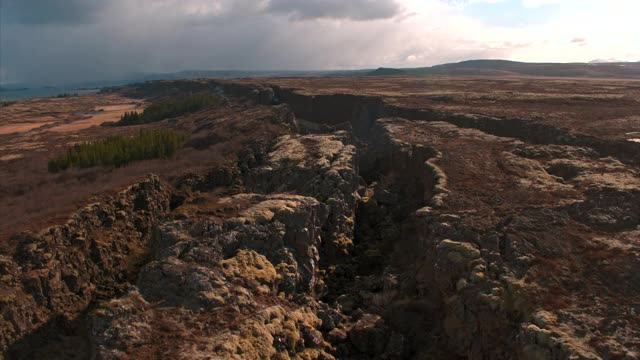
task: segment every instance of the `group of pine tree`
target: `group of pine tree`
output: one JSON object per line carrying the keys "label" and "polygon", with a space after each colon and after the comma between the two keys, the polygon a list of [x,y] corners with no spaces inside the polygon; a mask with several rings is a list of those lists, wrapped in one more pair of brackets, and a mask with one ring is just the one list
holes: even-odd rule
{"label": "group of pine tree", "polygon": [[128,112],[122,115],[120,120],[113,125],[120,126],[138,125],[155,122],[174,117],[198,111],[203,109],[221,104],[221,97],[210,94],[193,94],[177,98],[150,105],[141,114],[136,111]]}
{"label": "group of pine tree", "polygon": [[[132,137],[112,136],[99,141],[76,144],[67,149],[66,153],[49,161],[48,168],[50,172],[58,172],[72,167],[85,168],[97,166],[120,167],[134,161],[158,158],[167,158],[173,155],[188,139],[188,135],[175,132],[169,129],[158,129],[149,131],[142,131],[136,136]],[[141,113],[134,111],[123,114],[118,122],[109,124],[113,126],[122,126],[146,124],[195,112],[210,107],[217,106],[223,103],[223,99],[217,95],[209,94],[190,94],[150,105]]]}
{"label": "group of pine tree", "polygon": [[57,95],[56,94],[55,98],[60,98],[77,97],[78,95],[78,93],[62,93]]}
{"label": "group of pine tree", "polygon": [[49,161],[47,169],[51,172],[58,172],[72,167],[85,168],[97,166],[120,167],[134,161],[150,159],[171,157],[189,138],[188,134],[179,133],[169,129],[157,129],[148,131],[141,131],[134,137],[112,136],[98,141],[76,144],[67,149],[66,153]]}

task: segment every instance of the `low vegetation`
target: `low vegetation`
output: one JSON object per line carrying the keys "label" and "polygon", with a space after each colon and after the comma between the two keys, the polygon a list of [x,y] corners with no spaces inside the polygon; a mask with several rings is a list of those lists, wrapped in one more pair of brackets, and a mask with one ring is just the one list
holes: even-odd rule
{"label": "low vegetation", "polygon": [[124,86],[113,86],[111,87],[102,87],[98,92],[98,94],[105,94],[116,93],[120,91],[126,87]]}
{"label": "low vegetation", "polygon": [[149,106],[141,114],[136,111],[128,112],[122,115],[120,121],[116,122],[113,126],[122,126],[137,125],[155,122],[174,117],[195,112],[206,108],[220,105],[223,101],[219,96],[208,94],[194,94],[169,100]]}
{"label": "low vegetation", "polygon": [[56,95],[55,98],[62,98],[75,97],[79,95],[76,93],[63,93]]}
{"label": "low vegetation", "polygon": [[48,167],[49,172],[58,172],[72,167],[85,168],[98,166],[121,167],[131,162],[148,159],[163,158],[170,158],[188,139],[188,135],[168,129],[157,129],[149,131],[142,131],[137,135],[132,137],[112,136],[98,141],[72,145],[62,156],[49,160]]}

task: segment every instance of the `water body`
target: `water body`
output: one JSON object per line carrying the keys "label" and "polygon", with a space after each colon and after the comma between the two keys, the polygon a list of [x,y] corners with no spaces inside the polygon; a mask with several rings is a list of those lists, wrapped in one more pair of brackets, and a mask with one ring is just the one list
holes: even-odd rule
{"label": "water body", "polygon": [[80,83],[51,86],[24,84],[16,84],[1,86],[0,89],[0,99],[5,100],[10,100],[39,97],[50,97],[59,95],[64,93],[81,94],[96,92],[104,87],[124,85],[132,82],[130,81],[126,81],[105,81],[86,83]]}
{"label": "water body", "polygon": [[81,90],[77,89],[67,89],[53,88],[55,89],[47,88],[26,88],[28,89],[10,90],[4,90],[0,91],[0,99],[7,100],[11,100],[28,98],[41,97],[52,97],[64,93],[74,93],[81,94],[95,92],[99,91],[99,89],[85,89]]}

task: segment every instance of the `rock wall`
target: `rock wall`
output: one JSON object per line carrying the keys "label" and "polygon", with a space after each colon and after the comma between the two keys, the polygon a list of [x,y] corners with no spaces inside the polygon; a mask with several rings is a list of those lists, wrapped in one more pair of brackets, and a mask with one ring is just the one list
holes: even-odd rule
{"label": "rock wall", "polygon": [[124,290],[123,285],[136,274],[138,268],[148,255],[148,244],[155,226],[169,210],[170,191],[154,176],[150,176],[147,180],[132,186],[105,202],[88,206],[74,215],[65,225],[52,227],[37,234],[28,233],[16,235],[13,240],[16,244],[13,254],[2,255],[0,271],[2,275],[0,286],[1,302],[0,335],[0,349],[11,354],[12,345],[18,352],[29,345],[28,335],[56,318],[72,319],[81,314],[94,299],[112,297]]}
{"label": "rock wall", "polygon": [[140,270],[136,286],[126,296],[103,303],[93,314],[91,333],[97,359],[106,359],[155,353],[165,358],[193,359],[210,357],[236,359],[254,359],[280,357],[295,354],[308,358],[330,357],[325,351],[329,348],[318,331],[321,322],[307,304],[293,303],[286,299],[305,295],[316,283],[320,228],[327,215],[326,207],[313,198],[290,195],[259,195],[243,194],[220,200],[233,212],[204,217],[191,213],[186,206],[175,210],[174,219],[160,226],[154,238],[154,258]]}
{"label": "rock wall", "polygon": [[566,130],[525,119],[511,118],[498,118],[477,114],[462,114],[446,112],[433,109],[421,109],[400,107],[391,105],[385,107],[384,113],[388,116],[396,116],[407,119],[425,121],[446,121],[461,127],[477,129],[497,136],[517,138],[535,144],[550,144],[567,145],[590,148],[595,150],[602,156],[613,156],[625,163],[633,165],[640,165],[640,144],[623,140],[608,140],[582,134],[571,133]]}

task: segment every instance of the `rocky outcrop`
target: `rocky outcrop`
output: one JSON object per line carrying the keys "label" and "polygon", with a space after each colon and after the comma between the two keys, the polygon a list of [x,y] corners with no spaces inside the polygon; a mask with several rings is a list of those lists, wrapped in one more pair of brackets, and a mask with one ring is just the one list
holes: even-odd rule
{"label": "rocky outcrop", "polygon": [[[394,274],[403,286],[390,293],[386,288],[380,295],[393,295],[384,316],[392,330],[400,332],[418,353],[430,352],[435,343],[463,357],[501,359],[635,358],[633,334],[622,331],[629,309],[615,305],[622,295],[627,301],[637,293],[633,284],[636,280],[628,271],[638,262],[624,248],[631,237],[637,236],[635,214],[636,169],[608,158],[599,158],[589,150],[565,146],[524,146],[519,141],[437,123],[420,124],[398,119],[380,120],[388,137],[407,144],[407,149],[420,145],[434,147],[441,156],[430,161],[446,174],[446,198],[437,206],[432,205],[414,211],[403,227],[385,274]],[[432,306],[422,310],[431,313],[431,327],[424,326],[417,337],[425,339],[436,334],[447,334],[439,341],[415,345],[411,331],[404,330],[391,320],[395,317],[406,317],[407,303],[417,307],[421,300]],[[605,257],[604,264],[620,271],[614,282],[579,271],[587,271],[582,262],[592,257]],[[605,336],[597,321],[603,317],[616,324],[610,334]],[[572,304],[589,302],[594,299],[606,305],[586,308]],[[609,251],[628,254],[615,260],[604,254]],[[508,203],[513,205],[505,215],[501,207]],[[587,273],[602,271],[593,265]],[[484,174],[485,180],[476,179],[474,174]],[[529,160],[513,154],[526,154]]]}
{"label": "rocky outcrop", "polygon": [[612,158],[588,159],[569,159],[561,158],[549,161],[546,165],[547,171],[557,174],[569,182],[584,189],[585,200],[571,204],[568,208],[569,213],[576,219],[596,229],[612,232],[635,229],[640,223],[640,173]]}
{"label": "rocky outcrop", "polygon": [[[327,217],[327,208],[315,199],[291,195],[267,195],[241,194],[232,197],[219,199],[213,204],[207,202],[187,203],[175,210],[179,214],[188,214],[194,212],[198,216],[166,223],[160,226],[158,235],[154,240],[154,253],[160,256],[168,254],[183,259],[189,259],[201,263],[220,261],[230,256],[242,248],[251,248],[266,256],[277,265],[283,263],[282,270],[292,267],[295,278],[287,278],[283,285],[289,293],[298,290],[308,290],[315,286],[321,228]],[[217,214],[225,214],[225,210],[236,216],[225,220],[216,218]],[[204,218],[200,212],[208,213],[207,206],[213,206],[217,209]],[[183,253],[184,241],[201,239],[192,243]],[[144,269],[141,276],[145,276]]]}
{"label": "rocky outcrop", "polygon": [[425,254],[420,272],[416,275],[418,287],[431,287],[429,299],[439,306],[439,324],[434,327],[446,335],[445,345],[458,355],[473,358],[511,359],[517,351],[516,339],[518,324],[527,308],[528,304],[526,298],[518,290],[518,281],[514,278],[502,274],[500,257],[498,253],[480,249],[457,215],[449,214],[439,214],[429,209],[421,209],[416,214]]}
{"label": "rocky outcrop", "polygon": [[[317,300],[327,292],[326,264],[339,259],[347,259],[352,246],[355,207],[359,197],[357,191],[362,182],[358,174],[356,149],[346,132],[332,134],[280,137],[272,144],[254,143],[238,158],[239,183],[230,181],[235,170],[225,169],[202,176],[190,175],[174,180],[175,185],[183,195],[175,204],[172,216],[157,227],[151,242],[152,260],[140,270],[135,287],[126,296],[103,303],[91,316],[93,352],[100,358],[111,358],[127,354],[151,353],[180,358],[216,357],[245,359],[282,358],[328,359],[339,353],[355,355],[360,353],[348,339],[349,324],[340,311]],[[222,197],[206,194],[222,184],[255,192]],[[164,327],[185,329],[166,340]],[[195,332],[184,324],[200,323]]]}
{"label": "rocky outcrop", "polygon": [[433,109],[411,108],[390,105],[385,108],[384,116],[395,116],[413,120],[426,121],[445,121],[460,127],[477,129],[487,133],[503,137],[510,137],[520,139],[529,143],[538,144],[550,144],[560,146],[582,147],[594,150],[602,156],[614,156],[623,162],[637,166],[640,162],[638,155],[639,143],[621,140],[610,140],[573,132],[557,127],[548,125],[523,118],[500,118],[478,114],[467,114],[455,113]]}
{"label": "rocky outcrop", "polygon": [[136,272],[138,268],[148,255],[148,244],[155,226],[169,210],[169,190],[153,175],[146,180],[130,187],[116,196],[102,203],[90,205],[71,217],[65,225],[52,227],[37,234],[23,234],[15,236],[16,247],[12,255],[2,255],[0,271],[1,314],[0,323],[0,350],[7,351],[12,345],[29,346],[26,336],[55,318],[73,319],[95,299],[112,297],[125,290],[123,286]]}
{"label": "rocky outcrop", "polygon": [[569,210],[576,219],[595,228],[611,232],[636,229],[640,224],[640,191],[637,189],[621,189],[613,187],[604,187],[586,192],[587,198],[584,202],[573,204]]}
{"label": "rocky outcrop", "polygon": [[[318,251],[321,227],[327,216],[327,208],[313,198],[290,195],[259,195],[243,194],[209,203],[187,204],[177,208],[174,215],[177,219],[160,226],[154,238],[154,259],[140,270],[136,288],[124,297],[103,304],[93,315],[92,337],[98,358],[108,359],[145,350],[165,357],[252,359],[296,356],[309,359],[332,358],[327,352],[329,348],[319,331],[321,322],[304,300],[294,303],[289,301],[306,294],[317,285]],[[172,329],[170,340],[166,339],[166,327]],[[205,217],[213,205],[218,210]],[[187,325],[198,323],[194,328]]]}
{"label": "rocky outcrop", "polygon": [[[245,172],[244,183],[247,188],[261,193],[280,192],[293,192],[314,198],[327,205],[329,211],[328,220],[323,227],[323,243],[324,259],[348,255],[351,246],[350,241],[353,237],[354,216],[356,202],[359,197],[357,191],[362,182],[358,172],[358,159],[355,145],[351,144],[350,135],[343,131],[328,135],[289,135],[278,138],[268,154],[250,154],[250,164]],[[256,157],[262,161],[254,161]]]}

